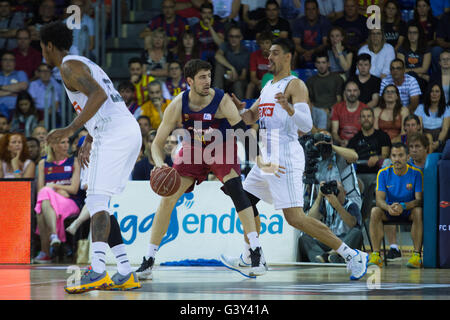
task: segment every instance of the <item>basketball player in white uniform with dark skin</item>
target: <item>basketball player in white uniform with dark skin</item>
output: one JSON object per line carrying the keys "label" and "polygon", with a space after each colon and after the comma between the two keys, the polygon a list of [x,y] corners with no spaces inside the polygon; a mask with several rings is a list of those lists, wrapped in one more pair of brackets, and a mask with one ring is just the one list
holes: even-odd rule
{"label": "basketball player in white uniform with dark skin", "polygon": [[[79,152],[79,156],[82,166],[89,166],[86,206],[91,216],[92,254],[91,258],[92,264],[79,281],[67,285],[64,290],[69,293],[78,293],[98,289],[130,290],[140,287],[136,274],[132,271],[122,239],[119,226],[115,217],[109,213],[109,201],[112,195],[121,193],[125,187],[141,147],[142,139],[138,123],[128,109],[106,73],[97,65],[85,57],[67,54],[73,39],[72,32],[64,23],[56,22],[42,26],[40,33],[43,56],[50,66],[59,68],[66,92],[78,115],[69,126],[53,131],[47,138],[49,143],[74,135],[76,131],[84,126],[89,132]],[[106,251],[109,246],[117,260],[118,271],[111,279],[106,271]]]}
{"label": "basketball player in white uniform with dark skin", "polygon": [[[367,254],[350,248],[331,232],[327,226],[319,221],[306,215],[303,210],[303,183],[302,179],[305,163],[304,155],[302,147],[298,141],[298,130],[305,133],[309,132],[313,126],[308,101],[308,91],[303,81],[291,75],[290,65],[294,50],[292,42],[286,39],[276,39],[272,44],[269,57],[269,72],[274,73],[274,79],[263,88],[260,96],[250,109],[242,113],[242,118],[247,125],[255,123],[259,119],[260,126],[261,154],[257,156],[257,163],[248,174],[244,183],[244,190],[252,195],[251,200],[256,203],[251,204],[255,206],[259,199],[273,204],[276,210],[282,210],[287,222],[292,226],[315,238],[336,251],[347,261],[347,268],[351,270],[351,280],[358,280],[367,272]],[[228,266],[236,269],[245,268],[246,252],[239,258],[232,258],[221,255],[221,260]],[[235,103],[240,110],[245,105],[234,97]]]}

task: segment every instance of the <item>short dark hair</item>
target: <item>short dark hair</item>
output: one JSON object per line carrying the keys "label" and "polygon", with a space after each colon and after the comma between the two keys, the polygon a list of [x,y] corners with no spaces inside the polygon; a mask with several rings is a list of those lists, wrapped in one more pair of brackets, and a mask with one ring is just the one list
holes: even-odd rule
{"label": "short dark hair", "polygon": [[311,3],[315,4],[317,8],[319,8],[318,1],[316,0],[306,0],[304,4],[305,9],[306,8],[306,4]]}
{"label": "short dark hair", "polygon": [[401,142],[395,142],[397,143],[393,143],[391,147],[391,153],[394,148],[404,148],[404,149],[407,155],[408,153],[409,155],[409,150],[408,146]]}
{"label": "short dark hair", "polygon": [[204,2],[200,7],[200,12],[204,9],[209,9],[213,10],[213,4],[208,2]]}
{"label": "short dark hair", "polygon": [[364,107],[366,108],[361,109],[360,114],[360,118],[363,111],[367,111],[371,112],[371,113],[374,118],[375,114],[374,116],[374,111],[373,109],[369,107]]}
{"label": "short dark hair", "polygon": [[326,58],[327,61],[329,61],[329,57],[327,51],[323,50],[322,50],[318,52],[313,55],[313,59],[314,63],[318,58]]}
{"label": "short dark hair", "polygon": [[73,41],[73,31],[67,27],[65,23],[58,21],[56,21],[43,25],[40,30],[40,38],[42,42],[47,46],[50,41],[58,50],[67,50],[67,51],[71,48]]}
{"label": "short dark hair", "polygon": [[141,65],[143,64],[142,59],[139,57],[132,57],[134,58],[130,58],[128,61],[128,67],[132,66],[130,65],[134,63],[139,63]]}
{"label": "short dark hair", "polygon": [[19,28],[18,30],[17,28],[16,34],[16,38],[20,32],[26,32],[30,38],[31,35],[29,30],[25,28]]}
{"label": "short dark hair", "polygon": [[127,80],[120,82],[118,86],[118,91],[125,90],[125,89],[129,89],[134,92],[135,91],[135,87],[131,81]]}
{"label": "short dark hair", "polygon": [[273,37],[274,37],[273,33],[269,31],[264,31],[260,33],[259,33],[256,38],[257,42],[268,40],[273,41]]}
{"label": "short dark hair", "polygon": [[422,133],[414,133],[409,136],[408,137],[408,145],[412,142],[418,141],[427,149],[429,146],[429,141],[426,135]]}
{"label": "short dark hair", "polygon": [[274,5],[279,9],[280,7],[277,1],[273,0],[268,0],[266,3],[265,8],[267,9],[270,4]]}
{"label": "short dark hair", "polygon": [[392,60],[390,64],[390,67],[392,67],[393,63],[397,62],[401,63],[403,68],[405,67],[405,65],[404,61],[398,58],[396,58]]}
{"label": "short dark hair", "polygon": [[138,117],[137,121],[142,120],[140,119],[144,119],[147,120],[150,125],[151,123],[150,118],[148,116],[142,115]]}
{"label": "short dark hair", "polygon": [[28,137],[26,138],[27,142],[32,141],[36,142],[39,147],[40,147],[40,143],[38,139],[34,137]]}
{"label": "short dark hair", "polygon": [[409,114],[409,115],[405,117],[403,121],[403,125],[405,125],[407,121],[414,120],[415,120],[418,125],[421,125],[420,118],[415,114]]}
{"label": "short dark hair", "polygon": [[356,59],[356,63],[358,63],[360,61],[369,61],[370,64],[371,62],[371,57],[370,55],[366,53],[361,53],[363,54],[359,54]]}
{"label": "short dark hair", "polygon": [[5,51],[1,53],[1,58],[2,60],[4,56],[7,55],[12,55],[15,59],[15,55],[14,52],[10,51]]}
{"label": "short dark hair", "polygon": [[287,38],[282,38],[278,37],[272,41],[272,45],[278,45],[282,48],[284,53],[291,53],[293,56],[295,53],[295,46],[292,40],[291,40]]}
{"label": "short dark hair", "polygon": [[204,70],[212,70],[212,65],[207,61],[206,61],[199,59],[192,59],[187,62],[184,67],[184,73],[186,80],[189,76],[192,80],[199,71]]}

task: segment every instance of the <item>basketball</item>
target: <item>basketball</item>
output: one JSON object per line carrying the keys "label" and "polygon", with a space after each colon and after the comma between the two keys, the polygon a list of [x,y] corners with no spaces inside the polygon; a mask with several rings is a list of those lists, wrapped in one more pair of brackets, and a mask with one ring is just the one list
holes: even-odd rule
{"label": "basketball", "polygon": [[181,180],[180,176],[174,168],[170,167],[163,167],[152,171],[150,179],[150,184],[153,191],[157,194],[164,197],[170,196],[177,192],[180,186]]}

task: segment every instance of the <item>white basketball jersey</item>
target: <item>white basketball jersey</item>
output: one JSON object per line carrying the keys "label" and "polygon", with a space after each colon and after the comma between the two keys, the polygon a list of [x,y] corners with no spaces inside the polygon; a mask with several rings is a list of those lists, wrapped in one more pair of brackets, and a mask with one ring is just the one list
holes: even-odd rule
{"label": "white basketball jersey", "polygon": [[[85,127],[92,136],[94,135],[94,129],[98,121],[103,121],[114,118],[122,118],[124,117],[134,119],[133,115],[129,111],[119,93],[116,91],[112,82],[106,73],[96,64],[87,58],[82,56],[72,55],[68,55],[63,58],[63,62],[70,60],[78,60],[85,64],[89,69],[93,78],[104,90],[107,95],[107,99],[93,117],[85,123]],[[78,91],[74,92],[70,91],[63,83],[64,87],[71,102],[78,115],[83,110],[88,99],[86,95]]]}
{"label": "white basketball jersey", "polygon": [[291,75],[272,84],[273,80],[267,83],[262,90],[260,95],[259,112],[259,121],[262,146],[270,149],[270,145],[274,145],[274,144],[282,146],[292,141],[297,141],[298,139],[297,127],[292,118],[288,115],[287,111],[283,109],[281,105],[276,102],[275,95],[278,93],[284,93],[286,88],[290,81],[298,78]]}

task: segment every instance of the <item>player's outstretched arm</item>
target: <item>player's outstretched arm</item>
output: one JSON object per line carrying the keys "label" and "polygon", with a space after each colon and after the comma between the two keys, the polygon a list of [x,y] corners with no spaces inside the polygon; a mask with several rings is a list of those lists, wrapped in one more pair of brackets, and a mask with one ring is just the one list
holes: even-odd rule
{"label": "player's outstretched arm", "polygon": [[250,108],[245,110],[245,102],[242,102],[232,93],[231,99],[237,108],[243,121],[248,125],[254,124],[259,118],[259,111],[258,109],[260,98],[257,99]]}
{"label": "player's outstretched arm", "polygon": [[161,124],[158,128],[157,133],[151,147],[152,158],[155,163],[155,168],[163,167],[164,163],[165,155],[164,150],[164,146],[166,141],[169,136],[177,126],[177,124],[181,118],[181,100],[182,94],[179,94],[168,106],[165,110],[163,116]]}
{"label": "player's outstretched arm", "polygon": [[103,89],[92,76],[87,66],[79,60],[70,60],[62,63],[60,69],[62,78],[67,88],[72,91],[78,91],[86,95],[88,99],[82,111],[72,122],[68,127],[62,129],[58,129],[48,136],[47,140],[55,142],[62,138],[71,136],[79,129],[90,119],[93,117],[107,99],[107,95]]}

